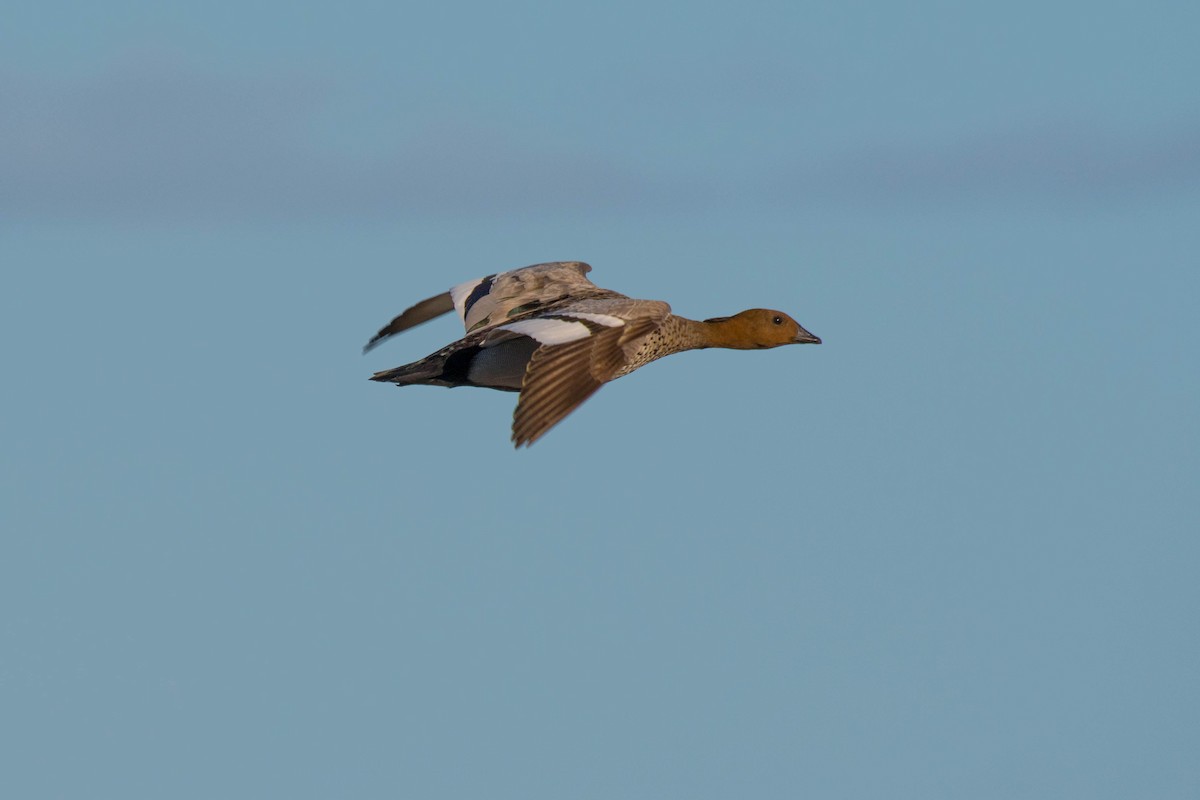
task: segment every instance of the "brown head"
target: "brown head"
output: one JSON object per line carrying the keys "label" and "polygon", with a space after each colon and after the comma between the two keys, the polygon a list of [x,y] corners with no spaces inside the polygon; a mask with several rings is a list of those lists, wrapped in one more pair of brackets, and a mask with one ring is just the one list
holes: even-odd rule
{"label": "brown head", "polygon": [[788,344],[810,343],[820,345],[821,339],[806,330],[788,315],[782,312],[768,309],[750,309],[729,317],[722,317],[704,320],[713,346],[736,349],[751,349],[770,348]]}

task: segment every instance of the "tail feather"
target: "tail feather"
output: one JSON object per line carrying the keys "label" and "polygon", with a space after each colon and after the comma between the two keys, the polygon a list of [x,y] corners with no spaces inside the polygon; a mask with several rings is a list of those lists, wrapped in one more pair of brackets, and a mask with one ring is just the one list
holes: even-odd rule
{"label": "tail feather", "polygon": [[430,357],[420,361],[378,372],[371,376],[371,381],[390,382],[399,385],[421,384],[446,386],[453,385],[441,379],[444,363],[444,358]]}

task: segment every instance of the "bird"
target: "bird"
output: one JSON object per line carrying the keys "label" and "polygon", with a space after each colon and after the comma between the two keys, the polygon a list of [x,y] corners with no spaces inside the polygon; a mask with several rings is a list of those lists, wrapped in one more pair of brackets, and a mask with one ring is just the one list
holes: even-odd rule
{"label": "bird", "polygon": [[454,310],[465,326],[466,335],[421,360],[373,374],[370,380],[406,385],[470,386],[520,392],[512,421],[512,442],[516,448],[533,444],[605,384],[669,354],[701,348],[762,349],[791,344],[818,344],[822,341],[782,311],[758,308],[700,321],[674,315],[666,301],[634,299],[598,286],[586,277],[592,267],[581,261],[563,261],[536,264],[471,280],[413,305],[380,329],[363,348],[364,354],[391,337]]}

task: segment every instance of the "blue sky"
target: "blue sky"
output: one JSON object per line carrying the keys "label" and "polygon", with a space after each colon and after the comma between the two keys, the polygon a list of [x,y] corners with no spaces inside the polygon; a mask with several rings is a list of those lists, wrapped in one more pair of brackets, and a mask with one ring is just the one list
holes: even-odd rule
{"label": "blue sky", "polygon": [[[0,316],[8,371],[0,464],[0,717],[5,780],[25,797],[1011,798],[1193,797],[1200,788],[1200,639],[1195,575],[1200,382],[1190,321],[1199,286],[1200,130],[1196,7],[1185,3],[1012,3],[988,10],[947,3],[550,5],[212,4],[190,8],[117,2],[17,5],[0,34]],[[702,319],[758,305],[783,308],[826,341],[820,348],[681,354],[608,386],[532,449],[514,453],[508,440],[512,394],[377,386],[368,374],[427,355],[459,333],[441,319],[361,357],[361,344],[394,313],[457,282],[498,270],[560,258],[590,261],[595,282]]]}

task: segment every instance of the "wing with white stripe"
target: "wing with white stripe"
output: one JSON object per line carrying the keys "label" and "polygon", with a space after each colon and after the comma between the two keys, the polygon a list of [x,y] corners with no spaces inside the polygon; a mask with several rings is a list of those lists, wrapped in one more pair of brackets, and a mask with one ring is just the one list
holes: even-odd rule
{"label": "wing with white stripe", "polygon": [[592,267],[582,262],[550,262],[492,275],[466,282],[455,287],[450,292],[454,306],[467,332],[474,332],[547,311],[565,303],[600,297],[620,298],[625,296],[598,287],[585,277]]}

